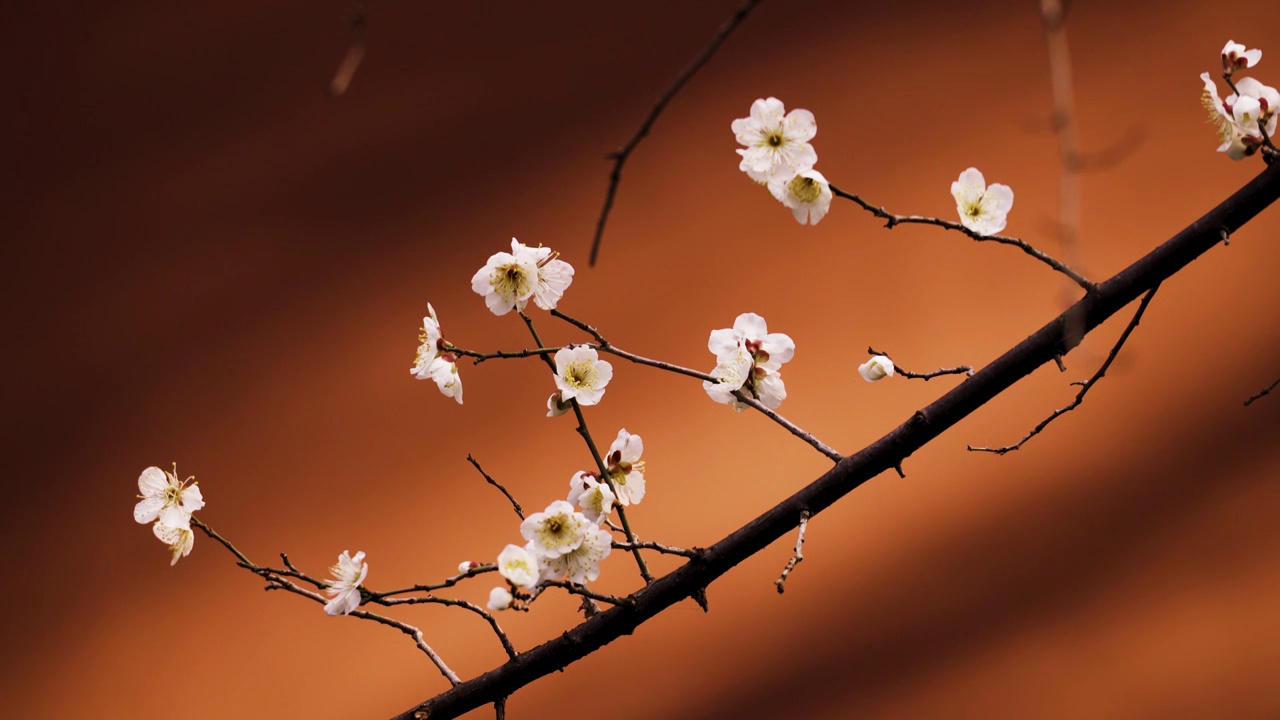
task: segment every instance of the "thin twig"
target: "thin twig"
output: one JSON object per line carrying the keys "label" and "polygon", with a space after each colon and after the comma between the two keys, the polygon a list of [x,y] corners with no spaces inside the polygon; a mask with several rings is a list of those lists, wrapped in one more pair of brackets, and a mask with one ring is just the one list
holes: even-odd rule
{"label": "thin twig", "polygon": [[757,399],[752,397],[741,390],[737,390],[732,393],[739,401],[757,410],[817,450],[829,459],[838,463],[843,457],[842,455],[819,440],[812,434],[800,428],[784,417],[764,405]]}
{"label": "thin twig", "polygon": [[783,594],[785,590],[785,581],[789,575],[804,558],[802,553],[805,533],[810,516],[809,510],[802,510],[800,516],[797,541],[793,555],[785,566],[779,578],[775,581],[775,585],[779,594]]}
{"label": "thin twig", "polygon": [[563,589],[570,593],[601,602],[605,602],[614,605],[633,605],[635,601],[633,597],[622,597],[594,592],[583,585],[561,580],[546,580],[539,584],[546,587],[554,587]]}
{"label": "thin twig", "polygon": [[468,454],[467,459],[483,477],[489,484],[497,488],[508,499],[517,515],[518,515],[522,521],[525,517],[521,506],[504,486],[493,479],[490,475],[486,473],[472,455]]}
{"label": "thin twig", "polygon": [[[257,565],[251,561],[228,541],[203,522],[191,516],[191,522],[212,539],[220,543],[239,560],[239,565],[248,569],[266,580],[268,590],[275,589],[283,590],[310,599],[323,605],[327,604],[328,600],[318,593],[302,588],[286,579],[285,575],[304,578],[292,565],[284,555],[287,571],[278,571]],[[453,686],[459,685],[461,680],[426,642],[421,631],[416,627],[400,621],[357,609],[348,614],[352,616],[369,620],[398,629],[413,638],[416,644]]]}
{"label": "thin twig", "polygon": [[616,195],[623,165],[642,139],[647,135],[660,114],[684,85],[712,56],[728,36],[761,0],[746,0],[720,28],[700,54],[679,74],[665,92],[660,96],[631,139],[620,149],[610,154],[609,158],[615,163],[610,175],[610,181],[601,213],[598,219],[588,263],[593,268],[597,261],[605,225]]}
{"label": "thin twig", "polygon": [[505,710],[507,697],[503,697],[496,700],[494,704],[496,720],[505,720]]}
{"label": "thin twig", "polygon": [[906,216],[891,213],[883,208],[872,204],[855,194],[846,192],[831,184],[830,189],[837,196],[853,201],[876,217],[886,220],[886,227],[890,229],[900,224],[923,224],[932,225],[963,233],[978,242],[989,241],[1018,247],[1028,254],[1068,277],[1088,292],[1096,288],[1095,284],[1064,263],[1055,259],[1021,239],[997,235],[981,235],[958,223],[935,218],[914,215]]}
{"label": "thin twig", "polygon": [[685,549],[681,548],[648,541],[638,542],[623,542],[613,541],[611,546],[615,549],[630,550],[642,549],[653,550],[663,554],[669,554],[681,556],[692,559],[699,557],[703,554],[703,551],[696,549]]}
{"label": "thin twig", "polygon": [[508,637],[497,622],[495,617],[484,609],[468,601],[451,598],[442,598],[431,595],[419,597],[406,597],[386,598],[385,596],[375,599],[370,598],[369,602],[385,606],[421,604],[435,604],[463,608],[482,617],[490,626],[510,658],[514,659],[518,654]]}
{"label": "thin twig", "polygon": [[498,351],[490,353],[483,353],[459,347],[449,344],[447,349],[460,356],[470,357],[474,359],[474,364],[477,365],[487,360],[496,359],[522,358],[540,355],[552,355],[559,351],[561,347],[525,349],[517,351]]}
{"label": "thin twig", "polygon": [[1081,387],[1075,398],[1070,404],[1056,410],[1047,418],[1034,427],[1028,434],[1015,444],[996,448],[967,446],[968,451],[994,453],[1000,455],[1016,450],[1047,427],[1056,418],[1073,410],[1082,403],[1085,396],[1095,383],[1100,380],[1111,365],[1132,332],[1138,325],[1149,303],[1159,288],[1159,284],[1155,284],[1143,297],[1135,314],[1096,373],[1087,381],[1072,383]]}
{"label": "thin twig", "polygon": [[1280,385],[1280,377],[1278,379],[1262,390],[1244,401],[1244,406],[1248,406],[1259,399],[1271,393],[1273,389]]}
{"label": "thin twig", "polygon": [[471,568],[465,572],[448,578],[438,583],[430,584],[419,584],[394,590],[369,593],[369,601],[375,602],[383,598],[417,592],[429,593],[434,591],[451,587],[466,579],[480,574],[497,571],[497,564],[481,564]]}
{"label": "thin twig", "polygon": [[[922,379],[927,381],[935,377],[946,375],[963,374],[969,377],[973,376],[974,371],[974,367],[965,365],[949,368],[943,368],[927,373],[917,373],[906,370],[894,362],[894,367],[895,373],[909,379]],[[875,356],[883,356],[892,359],[888,354],[868,347],[868,354]]]}

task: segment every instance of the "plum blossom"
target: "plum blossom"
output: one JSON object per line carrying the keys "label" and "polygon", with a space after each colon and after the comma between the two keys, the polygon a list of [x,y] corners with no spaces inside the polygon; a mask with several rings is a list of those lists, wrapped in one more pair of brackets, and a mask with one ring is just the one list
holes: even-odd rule
{"label": "plum blossom", "polygon": [[734,120],[731,127],[738,143],[747,147],[736,150],[742,157],[740,169],[757,182],[766,183],[779,177],[788,181],[794,174],[811,169],[817,160],[816,152],[809,142],[816,134],[816,122],[812,113],[801,108],[787,113],[781,100],[771,97],[766,99],[758,99],[752,104],[749,117]]}
{"label": "plum blossom", "polygon": [[512,238],[512,256],[531,261],[537,269],[532,298],[538,307],[547,310],[554,309],[573,279],[574,269],[568,262],[559,259],[559,254],[546,247],[531,248],[519,242],[516,238]]}
{"label": "plum blossom", "polygon": [[191,515],[178,506],[171,506],[164,509],[153,526],[153,532],[156,537],[169,546],[172,553],[171,566],[175,565],[180,558],[189,555],[192,549],[194,540],[194,534],[190,527]]}
{"label": "plum blossom", "polygon": [[886,377],[893,377],[895,370],[894,362],[886,356],[882,355],[876,355],[858,367],[858,371],[862,378],[868,382],[875,382]]}
{"label": "plum blossom", "polygon": [[552,501],[545,511],[529,515],[521,524],[521,534],[532,546],[533,553],[544,558],[557,557],[573,551],[582,543],[588,528],[594,526],[582,513],[576,512],[568,502],[562,500]]}
{"label": "plum blossom", "polygon": [[1253,67],[1260,62],[1263,52],[1259,49],[1248,49],[1242,44],[1229,40],[1224,47],[1221,54],[1222,64],[1224,72],[1229,75],[1238,70]]}
{"label": "plum blossom", "polygon": [[[204,507],[205,503],[200,490],[191,477],[184,481],[179,481],[176,472],[176,462],[172,472],[164,471],[157,467],[146,468],[140,475],[138,482],[141,500],[135,505],[134,514],[135,521],[143,525],[156,520],[165,509],[175,508],[189,518],[192,513]],[[188,523],[175,521],[169,524],[175,527]]]}
{"label": "plum blossom", "polygon": [[611,445],[605,459],[608,474],[616,493],[619,504],[626,506],[639,503],[645,495],[645,462],[639,459],[644,450],[641,436],[631,434],[625,428],[620,430],[615,440]]}
{"label": "plum blossom", "polygon": [[420,344],[416,352],[415,363],[410,369],[410,373],[420,380],[429,378],[435,381],[440,391],[447,397],[454,397],[459,404],[463,403],[462,386],[456,363],[458,358],[452,347],[443,339],[436,313],[430,302],[428,306],[429,314],[423,320],[423,325],[419,336]]}
{"label": "plum blossom", "polygon": [[560,391],[562,403],[575,398],[579,404],[585,406],[597,404],[603,396],[606,386],[612,378],[613,372],[611,364],[606,361],[600,360],[596,349],[588,346],[567,346],[557,351],[554,357],[556,368],[555,382]]}
{"label": "plum blossom", "polygon": [[326,591],[332,598],[324,607],[326,613],[332,616],[349,614],[359,606],[361,601],[360,586],[368,574],[368,565],[364,562],[365,552],[359,551],[353,558],[345,549],[330,570],[336,579],[327,581],[328,587]]}
{"label": "plum blossom", "polygon": [[951,184],[951,192],[956,201],[961,224],[966,228],[981,236],[989,236],[998,233],[1006,227],[1006,217],[1010,210],[1014,199],[1013,192],[1008,186],[1001,184],[986,185],[983,174],[975,168],[971,167],[960,174],[958,181]]}
{"label": "plum blossom", "polygon": [[494,587],[491,591],[487,605],[488,609],[492,611],[500,611],[508,609],[512,604],[514,597],[508,589],[501,587]]}
{"label": "plum blossom", "polygon": [[486,306],[497,316],[505,315],[514,309],[522,310],[536,290],[539,272],[535,261],[530,253],[515,253],[499,252],[491,256],[485,265],[472,278],[472,290],[485,298]]}
{"label": "plum blossom", "polygon": [[803,225],[807,223],[815,225],[827,214],[833,198],[832,192],[828,183],[820,172],[811,168],[799,172],[788,178],[777,176],[767,184],[770,193],[785,206],[791,210],[796,221]]}
{"label": "plum blossom", "polygon": [[611,511],[616,501],[616,496],[607,484],[600,482],[596,473],[585,471],[578,471],[571,479],[568,500],[581,508],[584,516],[592,523],[601,524]]}
{"label": "plum blossom", "polygon": [[791,360],[795,349],[794,341],[787,335],[780,333],[768,333],[766,322],[762,317],[753,313],[745,313],[738,316],[733,328],[711,331],[707,348],[717,357],[718,365],[710,374],[720,382],[703,381],[703,388],[714,401],[730,405],[740,412],[747,407],[732,394],[740,389],[770,409],[776,409],[786,397],[785,386],[779,374],[781,365]]}
{"label": "plum blossom", "polygon": [[468,573],[475,568],[479,567],[479,563],[472,561],[463,561],[458,566],[458,574],[462,575]]}
{"label": "plum blossom", "polygon": [[1217,152],[1225,152],[1232,160],[1240,160],[1257,152],[1264,142],[1261,130],[1265,130],[1269,138],[1275,134],[1280,117],[1280,92],[1252,78],[1241,78],[1235,81],[1235,87],[1239,94],[1234,93],[1223,99],[1219,97],[1216,84],[1207,72],[1200,75],[1205,87],[1202,92],[1202,103],[1209,113],[1209,122],[1217,126],[1221,142]]}
{"label": "plum blossom", "polygon": [[533,588],[539,578],[539,567],[536,558],[522,546],[508,544],[499,555],[497,559],[498,572],[515,587],[527,589]]}
{"label": "plum blossom", "polygon": [[584,531],[581,543],[574,549],[566,554],[546,558],[545,562],[552,578],[565,574],[570,582],[581,584],[597,580],[599,573],[599,562],[610,554],[612,547],[612,539],[608,529],[590,523]]}
{"label": "plum blossom", "polygon": [[564,415],[572,409],[571,403],[567,402],[562,399],[561,391],[558,390],[549,396],[547,403],[548,410],[547,417],[558,417]]}

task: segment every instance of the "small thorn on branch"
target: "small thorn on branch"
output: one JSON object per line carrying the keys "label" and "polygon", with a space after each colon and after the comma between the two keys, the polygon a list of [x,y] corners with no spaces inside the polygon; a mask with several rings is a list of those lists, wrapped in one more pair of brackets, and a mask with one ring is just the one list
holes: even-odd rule
{"label": "small thorn on branch", "polygon": [[1061,372],[1065,373],[1067,370],[1062,355],[1054,355],[1053,359],[1059,370]]}
{"label": "small thorn on branch", "polygon": [[789,575],[804,558],[802,553],[805,534],[810,516],[809,510],[802,510],[800,514],[800,518],[797,541],[793,555],[784,568],[779,578],[775,581],[775,585],[779,594],[783,594],[785,590],[785,581]]}

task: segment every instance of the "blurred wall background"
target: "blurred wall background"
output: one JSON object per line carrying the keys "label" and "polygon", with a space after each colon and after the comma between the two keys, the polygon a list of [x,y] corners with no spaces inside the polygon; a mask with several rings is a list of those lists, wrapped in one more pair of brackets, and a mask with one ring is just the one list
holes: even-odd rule
{"label": "blurred wall background", "polygon": [[[633,351],[710,370],[706,333],[752,310],[797,341],[783,414],[848,453],[884,434],[956,381],[862,383],[854,370],[872,344],[911,369],[986,363],[1060,311],[1061,279],[1016,251],[923,227],[890,230],[841,201],[818,227],[802,227],[739,172],[729,123],[769,94],[817,114],[819,167],[831,181],[900,212],[953,216],[949,184],[969,164],[1017,192],[1008,231],[1055,253],[1058,170],[1044,43],[1035,3],[763,3],[676,100],[628,164],[597,269],[585,261],[609,166],[602,157],[627,139],[655,99],[737,3],[368,3],[367,56],[345,97],[330,98],[326,85],[352,38],[340,2],[6,3],[0,9],[6,82],[5,329],[3,546],[12,558],[0,604],[5,625],[0,713],[7,717],[387,717],[445,688],[442,679],[403,635],[271,593],[205,537],[172,569],[165,548],[131,518],[138,472],[151,464],[196,474],[209,505],[199,515],[261,563],[282,552],[317,575],[344,549],[367,551],[374,589],[442,579],[463,559],[489,561],[520,533],[509,507],[464,461],[471,452],[531,510],[563,496],[569,476],[589,462],[569,420],[543,417],[552,383],[536,360],[464,365],[465,406],[407,375],[428,300],[454,343],[480,349],[528,347],[520,322],[488,314],[468,278],[512,237],[557,248],[579,271],[562,307]],[[811,523],[805,558],[780,598],[771,584],[792,550],[782,541],[710,587],[710,616],[686,602],[582,663],[525,689],[508,704],[516,719],[590,710],[616,718],[867,717],[1275,717],[1280,656],[1279,398],[1240,404],[1280,374],[1280,328],[1274,321],[1280,211],[1274,208],[1164,286],[1121,358],[1083,405],[1012,456],[967,455],[964,445],[1009,443],[1075,394],[1128,320],[1125,312],[1067,358],[1068,373],[1045,367],[907,461],[907,479],[877,478]],[[1114,165],[1083,176],[1083,271],[1102,280],[1195,219],[1262,168],[1218,156],[1197,95],[1227,38],[1266,50],[1257,77],[1280,83],[1280,30],[1211,2],[1072,3],[1068,23],[1083,149],[1106,149],[1136,126],[1143,138]],[[696,382],[615,361],[616,379],[587,419],[604,443],[622,426],[645,438],[650,494],[630,515],[642,536],[685,546],[710,544],[823,472],[827,461],[762,418],[711,404]],[[422,606],[402,612],[466,678],[501,663],[501,648],[470,614]],[[574,602],[559,595],[501,620],[519,647],[530,647],[574,623]],[[607,559],[599,589],[627,593],[638,580],[627,556]],[[584,339],[540,310],[534,315],[548,343]],[[461,586],[458,596],[483,602],[488,579]]]}

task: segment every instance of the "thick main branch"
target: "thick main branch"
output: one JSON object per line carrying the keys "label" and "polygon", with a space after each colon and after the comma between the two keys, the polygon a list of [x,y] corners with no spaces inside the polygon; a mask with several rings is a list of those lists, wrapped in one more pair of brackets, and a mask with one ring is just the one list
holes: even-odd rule
{"label": "thick main branch", "polygon": [[803,509],[816,515],[869,479],[900,464],[907,457],[1040,366],[1062,356],[1078,344],[1082,337],[1071,328],[1093,329],[1141,295],[1176,273],[1221,240],[1224,232],[1233,233],[1280,197],[1280,164],[1273,164],[1239,191],[1159,247],[1089,292],[1086,296],[970,378],[861,451],[840,461],[827,473],[712,546],[701,555],[634,594],[632,604],[616,606],[491,671],[456,686],[397,716],[395,720],[447,720],[480,706],[505,698],[520,688],[586,656],[620,636],[630,634],[644,622],[685,598],[698,595],[715,579],[797,527]]}

